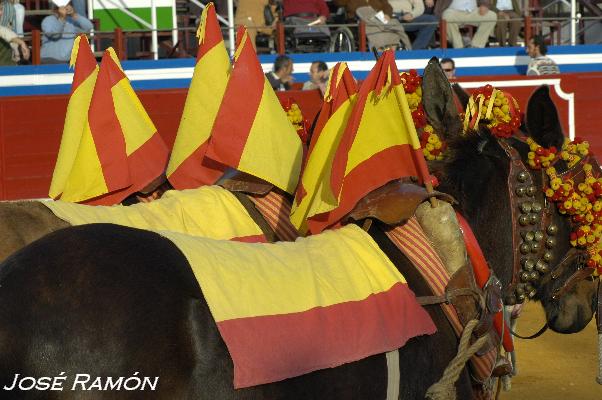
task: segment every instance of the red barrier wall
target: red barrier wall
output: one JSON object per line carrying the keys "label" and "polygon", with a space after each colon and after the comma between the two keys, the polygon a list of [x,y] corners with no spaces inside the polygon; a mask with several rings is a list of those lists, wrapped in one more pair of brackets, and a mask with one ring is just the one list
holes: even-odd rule
{"label": "red barrier wall", "polygon": [[[68,97],[67,95],[42,96],[0,97],[0,199],[13,199],[46,197],[60,141]],[[598,129],[602,124],[602,114],[597,107],[602,99],[602,73],[588,73],[586,74],[565,74],[561,76],[561,88],[568,93],[574,93],[576,130],[577,135],[589,140],[597,154],[602,154],[602,139],[598,137]],[[161,134],[169,145],[173,143],[183,108],[187,89],[167,89],[152,91],[139,91],[138,95]],[[291,98],[300,105],[305,117],[312,121],[320,107],[320,94],[316,91],[304,91],[278,92],[281,102],[285,102],[287,98]],[[568,132],[568,103],[552,91],[566,132]],[[534,90],[534,86],[507,89],[517,98],[521,107],[525,107],[529,94]],[[463,78],[460,82],[523,80],[528,78],[502,77]]]}

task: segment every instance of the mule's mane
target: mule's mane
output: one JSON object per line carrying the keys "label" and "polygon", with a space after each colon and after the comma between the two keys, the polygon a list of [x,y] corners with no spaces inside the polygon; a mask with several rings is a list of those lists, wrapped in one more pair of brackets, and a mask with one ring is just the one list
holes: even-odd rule
{"label": "mule's mane", "polygon": [[448,143],[448,153],[446,159],[435,168],[441,172],[440,180],[444,190],[448,190],[462,205],[464,209],[475,207],[479,203],[483,190],[490,180],[493,174],[497,172],[498,165],[492,161],[492,156],[504,157],[504,153],[492,136],[486,129],[479,132],[462,135],[452,139]]}

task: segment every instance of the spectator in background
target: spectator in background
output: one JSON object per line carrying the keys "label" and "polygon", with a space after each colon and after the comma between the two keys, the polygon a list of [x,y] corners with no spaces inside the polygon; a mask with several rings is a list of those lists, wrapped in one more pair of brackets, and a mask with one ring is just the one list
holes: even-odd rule
{"label": "spectator in background", "polygon": [[329,75],[328,65],[323,61],[313,61],[310,67],[309,76],[310,76],[310,80],[304,83],[302,90],[310,90],[319,89],[323,95],[325,91]]}
{"label": "spectator in background", "polygon": [[[493,10],[497,15],[498,21],[496,25],[496,37],[500,46],[506,46],[506,42],[511,47],[517,46],[518,35],[522,25],[522,21],[517,18],[521,18],[521,12],[519,0],[493,0],[492,4]],[[508,21],[511,19],[518,19],[514,21]]]}
{"label": "spectator in background", "polygon": [[550,58],[546,56],[547,52],[547,47],[543,38],[540,34],[528,40],[527,53],[532,59],[528,66],[526,75],[540,75],[559,74],[560,72],[559,68],[555,62]]}
{"label": "spectator in background", "polygon": [[53,14],[45,17],[42,23],[42,30],[43,34],[42,38],[41,57],[42,63],[63,63],[69,61],[75,37],[79,34],[89,32],[93,27],[92,23],[85,17],[75,12],[69,0],[53,0]]}
{"label": "spectator in background", "polygon": [[[402,24],[406,32],[417,32],[416,36],[412,44],[412,49],[426,49],[433,38],[438,25],[437,17],[431,14],[425,14],[425,3],[421,0],[388,0],[393,9],[393,17],[397,18]],[[418,23],[431,23],[429,24],[414,24],[411,22]]]}
{"label": "spectator in background", "polygon": [[335,0],[335,4],[339,6],[344,6],[348,16],[354,19],[356,15],[367,24],[366,29],[366,35],[368,39],[370,47],[374,47],[378,49],[383,49],[387,47],[398,47],[400,42],[402,43],[404,48],[411,49],[412,45],[401,23],[393,17],[393,9],[387,0]]}
{"label": "spectator in background", "polygon": [[[270,0],[239,0],[235,16],[235,24],[239,26],[243,25],[247,27],[249,38],[254,47],[256,46],[255,40],[258,33],[271,34],[273,31],[272,27],[266,26],[264,11],[265,7],[269,6]],[[271,24],[276,23],[273,20]]]}
{"label": "spectator in background", "polygon": [[478,26],[477,30],[468,46],[482,48],[488,43],[488,39],[495,29],[497,18],[496,14],[490,10],[490,5],[489,0],[438,0],[435,4],[435,13],[447,21],[447,35],[451,40],[453,48],[463,48],[464,44],[459,29],[460,25],[467,24]]}
{"label": "spectator in background", "polygon": [[296,17],[311,20],[317,24],[325,24],[330,13],[327,5],[324,0],[283,0],[283,15],[285,19],[291,17]]}
{"label": "spectator in background", "polygon": [[291,89],[291,84],[294,80],[292,76],[293,68],[293,62],[291,58],[285,55],[279,55],[275,60],[273,67],[273,71],[266,74],[266,78],[267,78],[272,88],[276,91],[282,91]]}
{"label": "spectator in background", "polygon": [[0,65],[16,65],[22,58],[28,61],[30,53],[29,49],[25,42],[9,27],[5,25],[5,22],[8,26],[8,20],[14,20],[14,8],[11,8],[12,3],[4,1],[0,3]]}
{"label": "spectator in background", "polygon": [[74,10],[76,14],[81,15],[86,17],[88,16],[87,11],[87,0],[71,0],[71,3]]}
{"label": "spectator in background", "polygon": [[456,78],[455,72],[456,72],[454,59],[449,58],[442,58],[440,62],[441,67],[443,70],[448,80],[451,80]]}

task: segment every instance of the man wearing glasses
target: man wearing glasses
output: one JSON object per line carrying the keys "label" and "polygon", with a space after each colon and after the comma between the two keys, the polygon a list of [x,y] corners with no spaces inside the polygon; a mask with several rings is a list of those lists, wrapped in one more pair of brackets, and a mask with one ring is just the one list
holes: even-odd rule
{"label": "man wearing glasses", "polygon": [[455,63],[453,59],[449,58],[445,58],[441,59],[440,64],[448,80],[451,80],[456,78],[455,73]]}

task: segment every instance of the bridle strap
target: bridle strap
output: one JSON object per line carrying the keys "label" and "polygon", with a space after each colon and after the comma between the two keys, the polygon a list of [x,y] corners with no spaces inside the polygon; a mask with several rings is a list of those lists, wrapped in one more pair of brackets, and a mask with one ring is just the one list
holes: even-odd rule
{"label": "bridle strap", "polygon": [[548,326],[547,321],[540,330],[533,334],[529,336],[522,336],[513,331],[510,327],[509,329],[510,331],[513,336],[523,339],[534,339],[540,336],[548,329]]}
{"label": "bridle strap", "polygon": [[[507,155],[510,161],[507,187],[510,204],[512,221],[512,240],[513,248],[512,279],[509,287],[505,288],[505,298],[514,297],[514,291],[522,290],[524,298],[519,298],[519,293],[516,294],[517,302],[521,303],[535,294],[533,287],[536,282],[521,280],[522,268],[522,261],[530,259],[533,264],[543,261],[543,256],[548,250],[544,244],[546,235],[546,231],[551,215],[549,204],[545,201],[540,190],[535,191],[536,183],[532,171],[527,168],[517,150],[507,141],[503,139],[497,139],[499,144]],[[538,232],[543,236],[537,241],[528,241],[524,239],[526,232],[532,232],[528,235]],[[531,205],[539,204],[540,210],[532,210]],[[529,209],[524,209],[525,205],[529,205]],[[534,222],[530,217],[536,217]]]}
{"label": "bridle strap", "polygon": [[572,274],[561,287],[553,291],[552,299],[557,300],[572,289],[577,283],[593,274],[595,268],[587,267],[585,268],[579,269]]}
{"label": "bridle strap", "polygon": [[417,297],[418,303],[423,306],[427,305],[446,304],[452,304],[455,297],[464,296],[472,296],[481,307],[482,309],[484,306],[481,294],[474,290],[469,288],[460,288],[446,291],[444,295],[423,296]]}

